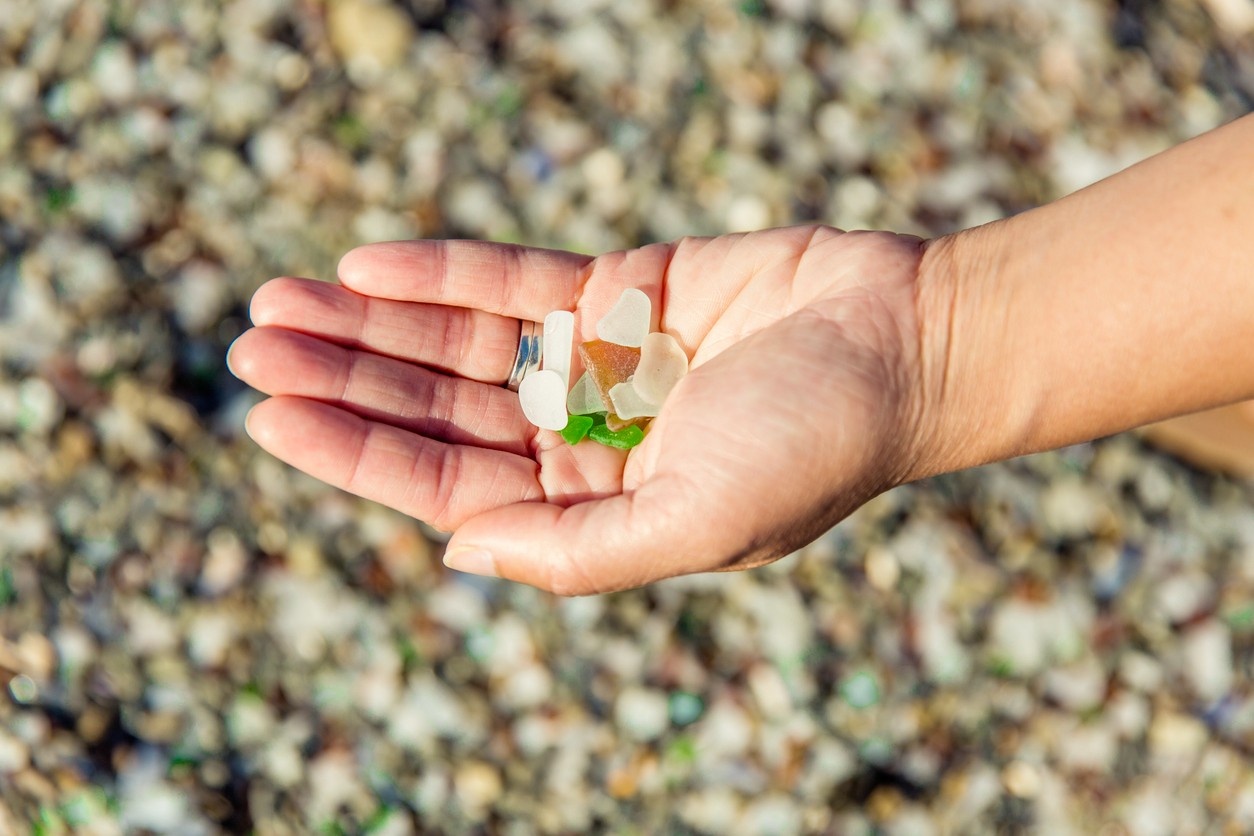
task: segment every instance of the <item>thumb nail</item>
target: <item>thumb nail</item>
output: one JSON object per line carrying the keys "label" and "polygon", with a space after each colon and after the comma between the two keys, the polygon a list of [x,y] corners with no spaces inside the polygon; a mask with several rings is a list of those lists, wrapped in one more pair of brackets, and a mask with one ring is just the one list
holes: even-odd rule
{"label": "thumb nail", "polygon": [[443,559],[446,566],[457,571],[488,577],[499,577],[494,560],[488,551],[472,546],[464,546],[455,548],[446,552]]}

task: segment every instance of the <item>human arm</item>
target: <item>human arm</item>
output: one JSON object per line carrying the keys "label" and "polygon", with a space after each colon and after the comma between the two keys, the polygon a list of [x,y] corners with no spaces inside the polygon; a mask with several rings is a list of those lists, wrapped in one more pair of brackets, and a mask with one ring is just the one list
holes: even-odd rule
{"label": "human arm", "polygon": [[921,322],[934,323],[922,352],[931,372],[923,376],[938,439],[928,446],[938,457],[923,464],[920,474],[948,471],[1098,437],[1165,418],[1254,397],[1254,116],[1246,116],[1055,202],[1000,222],[939,239],[930,245],[920,271]]}
{"label": "human arm", "polygon": [[[230,355],[237,375],[272,396],[249,415],[249,432],[269,452],[321,479],[454,531],[445,559],[454,567],[518,580],[567,594],[631,587],[676,574],[760,565],[795,550],[879,492],[913,479],[1106,434],[1138,423],[1253,395],[1250,290],[1254,123],[1249,117],[1048,207],[930,243],[885,233],[847,233],[815,225],[658,245],[596,258],[477,242],[409,242],[359,247],[340,264],[341,287],[286,278],[263,286],[252,304],[256,329],[242,336]],[[515,396],[501,388],[516,345],[519,318],[541,320],[551,309],[574,309],[583,339],[626,286],[642,288],[653,299],[657,328],[672,333],[692,358],[693,371],[677,387],[643,443],[628,455],[587,443],[572,448],[523,422]]]}

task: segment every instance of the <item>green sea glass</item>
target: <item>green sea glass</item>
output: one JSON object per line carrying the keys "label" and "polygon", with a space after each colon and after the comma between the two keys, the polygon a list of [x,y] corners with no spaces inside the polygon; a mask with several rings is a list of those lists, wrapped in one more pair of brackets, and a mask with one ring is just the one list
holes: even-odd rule
{"label": "green sea glass", "polygon": [[559,433],[568,444],[575,445],[586,437],[595,424],[595,419],[589,415],[571,415],[565,427]]}
{"label": "green sea glass", "polygon": [[644,432],[640,427],[633,424],[619,430],[613,430],[603,423],[592,427],[588,434],[589,438],[603,445],[623,449],[629,449],[640,443],[644,437]]}

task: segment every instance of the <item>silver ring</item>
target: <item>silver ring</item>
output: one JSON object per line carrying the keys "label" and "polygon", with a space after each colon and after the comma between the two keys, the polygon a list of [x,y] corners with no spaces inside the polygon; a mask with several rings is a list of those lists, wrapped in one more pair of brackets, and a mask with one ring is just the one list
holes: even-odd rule
{"label": "silver ring", "polygon": [[505,384],[506,389],[517,392],[523,379],[540,366],[542,355],[542,346],[543,326],[535,322],[520,320],[521,327],[518,351],[509,376]]}

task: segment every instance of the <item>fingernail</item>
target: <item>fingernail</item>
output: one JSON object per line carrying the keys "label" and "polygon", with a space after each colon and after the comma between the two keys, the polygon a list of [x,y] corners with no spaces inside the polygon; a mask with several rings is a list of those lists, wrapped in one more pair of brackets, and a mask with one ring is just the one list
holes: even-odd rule
{"label": "fingernail", "polygon": [[225,360],[227,366],[232,375],[239,378],[239,376],[234,369],[232,363],[232,355],[236,345],[236,341],[232,343],[228,350]]}
{"label": "fingernail", "polygon": [[251,417],[256,408],[255,404],[246,414],[244,418],[244,430],[249,437],[255,441],[255,438],[251,430],[250,425]]}
{"label": "fingernail", "polygon": [[490,553],[485,550],[473,547],[459,547],[445,553],[443,560],[446,566],[455,570],[472,574],[488,577],[499,577],[494,561]]}

